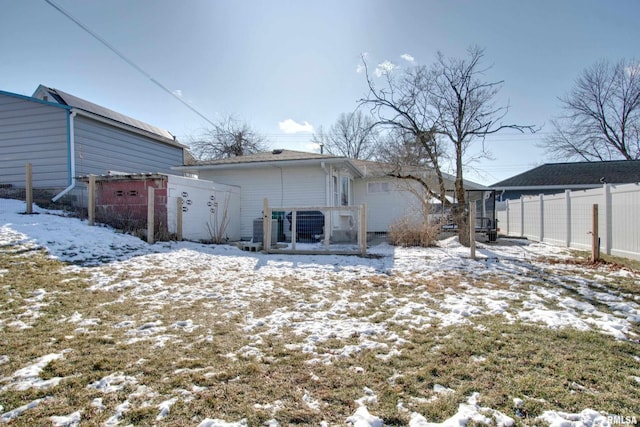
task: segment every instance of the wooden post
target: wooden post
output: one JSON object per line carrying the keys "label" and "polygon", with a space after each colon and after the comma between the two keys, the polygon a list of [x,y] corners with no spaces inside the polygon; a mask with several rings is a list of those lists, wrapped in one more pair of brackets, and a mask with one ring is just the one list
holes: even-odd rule
{"label": "wooden post", "polygon": [[96,202],[95,198],[96,192],[96,176],[92,174],[89,175],[88,190],[88,222],[89,226],[95,226],[95,210]]}
{"label": "wooden post", "polygon": [[176,235],[177,241],[182,241],[183,237],[183,201],[182,197],[178,197],[177,200],[177,214],[176,219],[177,223],[176,228]]}
{"label": "wooden post", "polygon": [[475,201],[469,201],[469,217],[468,221],[469,225],[470,245],[470,255],[472,259],[476,260],[476,249],[475,234],[476,210]]}
{"label": "wooden post", "polygon": [[25,176],[26,181],[25,186],[25,190],[26,214],[33,214],[33,196],[32,173],[32,164],[28,162],[26,163]]}
{"label": "wooden post", "polygon": [[154,229],[155,221],[154,217],[155,199],[155,191],[154,187],[150,186],[148,188],[148,199],[147,222],[147,241],[150,245],[154,243]]}
{"label": "wooden post", "polygon": [[593,204],[592,209],[592,252],[591,261],[595,262],[599,260],[599,244],[598,221],[598,204]]}
{"label": "wooden post", "polygon": [[268,198],[264,198],[263,203],[263,232],[262,238],[263,249],[267,252],[270,248],[270,238],[269,234],[272,214],[271,215],[268,202]]}
{"label": "wooden post", "polygon": [[327,210],[323,210],[324,218],[324,246],[328,251],[330,244],[330,240],[332,228],[331,222],[331,218],[333,215],[333,210],[329,209]]}
{"label": "wooden post", "polygon": [[366,220],[367,222],[366,211],[366,204],[362,204],[360,210],[361,213],[360,218],[360,223],[359,238],[361,246],[361,251],[362,256],[366,256],[367,248],[367,225]]}

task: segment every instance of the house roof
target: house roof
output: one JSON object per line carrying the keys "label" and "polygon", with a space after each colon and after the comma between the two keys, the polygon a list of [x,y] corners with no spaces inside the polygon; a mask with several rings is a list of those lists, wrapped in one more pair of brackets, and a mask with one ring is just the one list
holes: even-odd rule
{"label": "house roof", "polygon": [[[296,165],[322,162],[322,161],[333,164],[339,163],[344,164],[351,168],[357,176],[361,176],[366,178],[387,177],[388,164],[379,162],[351,159],[345,157],[328,154],[321,154],[282,149],[228,158],[202,161],[196,160],[185,161],[185,165],[172,169],[181,170],[222,169],[234,167],[250,167],[274,164],[274,163]],[[471,181],[465,180],[465,187],[471,190],[480,190],[487,188]],[[456,178],[447,174],[443,174],[445,179],[453,183]]]}
{"label": "house roof", "polygon": [[332,159],[341,159],[346,160],[346,158],[337,156],[281,149],[283,150],[275,150],[227,158],[211,160],[197,161],[192,164],[197,165],[209,165],[213,166],[220,165],[254,163],[281,161],[325,160]]}
{"label": "house roof", "polygon": [[[387,177],[391,166],[388,163],[363,160],[351,160],[362,172],[364,177],[374,178]],[[436,179],[435,171],[426,167],[417,167],[419,166],[407,167],[403,166],[402,168],[404,173],[409,174],[427,175],[434,179]],[[464,179],[465,188],[469,190],[486,190],[487,187],[469,180]],[[442,175],[445,181],[449,182],[452,186],[455,181],[455,176],[443,172]]]}
{"label": "house roof", "polygon": [[159,137],[168,142],[175,142],[175,137],[168,131],[163,129],[132,118],[125,115],[93,103],[60,90],[40,85],[32,96],[36,98],[46,95],[49,101],[64,105],[124,124],[153,135]]}
{"label": "house roof", "polygon": [[597,186],[603,183],[620,184],[640,182],[640,160],[625,160],[623,161],[586,162],[560,163],[548,163],[494,184],[489,187],[499,189],[516,187],[521,188],[561,186],[569,187],[590,185]]}
{"label": "house roof", "polygon": [[355,176],[361,176],[361,172],[348,158],[322,154],[303,152],[291,150],[278,149],[267,152],[263,152],[227,158],[211,160],[192,160],[182,166],[171,168],[175,170],[186,171],[232,169],[277,166],[300,166],[316,164],[317,165],[325,162],[328,164],[339,164],[345,166],[351,170]]}

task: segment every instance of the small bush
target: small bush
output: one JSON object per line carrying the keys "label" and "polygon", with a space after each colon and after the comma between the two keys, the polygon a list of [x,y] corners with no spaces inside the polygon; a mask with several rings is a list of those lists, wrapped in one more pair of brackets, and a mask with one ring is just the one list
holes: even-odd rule
{"label": "small bush", "polygon": [[390,243],[396,246],[406,246],[404,247],[415,246],[426,247],[435,246],[438,235],[440,231],[440,224],[430,224],[418,218],[404,217],[389,226],[389,230],[388,234]]}

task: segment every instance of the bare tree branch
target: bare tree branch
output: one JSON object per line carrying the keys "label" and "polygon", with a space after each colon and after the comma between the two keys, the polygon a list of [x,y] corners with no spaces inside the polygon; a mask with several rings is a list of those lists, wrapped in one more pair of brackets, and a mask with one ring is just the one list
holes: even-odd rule
{"label": "bare tree branch", "polygon": [[[494,101],[502,85],[503,81],[487,82],[482,77],[487,69],[482,67],[484,50],[475,46],[469,48],[467,59],[447,58],[439,52],[431,67],[419,66],[406,69],[399,77],[389,71],[384,74],[384,86],[379,90],[369,73],[365,57],[363,61],[369,92],[368,97],[358,101],[361,107],[367,106],[375,118],[377,126],[392,129],[397,142],[387,142],[382,150],[386,159],[390,159],[395,166],[389,175],[401,179],[413,179],[425,186],[428,193],[445,202],[446,186],[440,162],[450,156],[454,160],[456,174],[455,191],[459,209],[457,218],[460,240],[464,245],[469,243],[468,225],[463,212],[466,200],[463,176],[464,159],[468,146],[476,140],[506,129],[513,129],[523,132],[535,132],[536,128],[531,125],[503,124],[502,120],[508,112],[508,106],[495,106]],[[421,181],[419,176],[411,173],[404,173],[401,167],[411,160],[412,166],[419,165],[432,168],[437,178],[437,189],[430,188],[431,184]]]}
{"label": "bare tree branch", "polygon": [[541,145],[554,157],[566,159],[578,159],[588,161],[597,161],[621,159],[628,160],[640,160],[640,62],[623,59],[614,64],[601,60],[583,71],[576,80],[573,88],[570,93],[559,99],[564,113],[552,122],[554,128],[552,133]]}
{"label": "bare tree branch", "polygon": [[377,131],[371,118],[363,114],[359,109],[354,112],[341,114],[334,125],[326,132],[321,128],[313,136],[312,141],[323,146],[329,154],[338,155],[354,159],[369,160],[375,159],[377,152]]}
{"label": "bare tree branch", "polygon": [[252,128],[248,123],[240,121],[231,116],[226,116],[216,123],[214,127],[206,129],[199,135],[191,138],[189,145],[195,157],[201,160],[207,160],[241,156],[267,150],[266,139]]}

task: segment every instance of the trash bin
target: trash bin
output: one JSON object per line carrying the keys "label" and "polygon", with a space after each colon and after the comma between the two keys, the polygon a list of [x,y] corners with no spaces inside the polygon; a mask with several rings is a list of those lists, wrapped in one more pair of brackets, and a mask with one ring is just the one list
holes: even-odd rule
{"label": "trash bin", "polygon": [[[299,238],[306,238],[314,240],[319,240],[319,236],[324,233],[324,213],[320,211],[296,211],[296,233]],[[292,224],[292,212],[289,212],[286,217],[290,224],[289,227],[291,230]]]}

